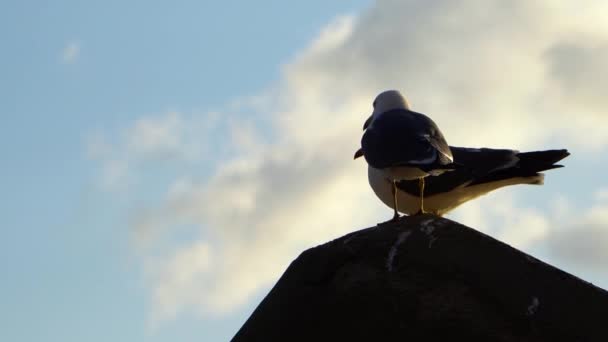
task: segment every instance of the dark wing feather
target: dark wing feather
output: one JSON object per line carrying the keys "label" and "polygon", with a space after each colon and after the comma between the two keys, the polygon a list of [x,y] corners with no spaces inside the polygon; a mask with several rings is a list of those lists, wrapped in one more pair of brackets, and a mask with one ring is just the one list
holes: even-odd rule
{"label": "dark wing feather", "polygon": [[518,163],[512,167],[503,168],[490,172],[483,176],[477,178],[469,184],[469,186],[512,178],[519,177],[528,177],[538,175],[540,172],[552,169],[564,167],[562,165],[554,164],[570,155],[568,151],[564,149],[559,150],[552,150],[517,153]]}
{"label": "dark wing feather", "polygon": [[451,147],[452,152],[456,163],[461,164],[471,172],[472,176],[482,176],[496,170],[506,168],[510,166],[514,166],[518,163],[519,159],[517,155],[520,152],[516,150],[504,149],[477,148]]}
{"label": "dark wing feather", "polygon": [[[528,177],[538,175],[539,172],[561,167],[555,163],[565,158],[570,154],[567,150],[551,150],[520,153],[514,150],[502,149],[492,149],[486,148],[476,149],[457,147],[451,147],[454,157],[454,163],[462,166],[452,171],[444,173],[438,176],[425,177],[425,196],[431,196],[436,194],[448,192],[458,187],[475,185],[503,180],[518,177]],[[410,181],[404,181],[397,182],[398,189],[414,196],[419,196],[418,180]]]}
{"label": "dark wing feather", "polygon": [[429,133],[428,139],[431,144],[439,153],[440,163],[444,165],[452,163],[454,158],[451,149],[448,144],[442,133],[434,121],[425,115],[420,113],[412,112],[416,117],[421,126],[427,127]]}
{"label": "dark wing feather", "polygon": [[361,143],[365,158],[371,166],[379,169],[394,166],[418,166],[425,169],[435,167],[439,168],[452,162],[445,155],[452,156],[448,146],[436,125],[428,118],[422,114],[404,110],[391,110],[374,119],[373,124],[365,131]]}
{"label": "dark wing feather", "polygon": [[[465,168],[457,168],[454,170],[440,174],[442,175],[425,177],[425,186],[424,195],[425,197],[435,195],[435,194],[448,192],[458,187],[468,185],[472,180],[471,174],[469,170]],[[413,196],[419,196],[419,180],[401,180],[396,183],[398,189],[407,193]]]}

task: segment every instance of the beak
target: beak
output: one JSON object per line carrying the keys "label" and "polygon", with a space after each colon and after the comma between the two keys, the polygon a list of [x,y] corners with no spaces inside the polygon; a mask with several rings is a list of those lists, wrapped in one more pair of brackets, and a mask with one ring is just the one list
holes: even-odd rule
{"label": "beak", "polygon": [[363,156],[363,152],[361,148],[357,150],[354,156],[354,159],[356,159],[362,156]]}
{"label": "beak", "polygon": [[372,120],[373,115],[369,117],[365,122],[363,126],[363,130],[366,130],[370,124],[371,122],[371,118]]}

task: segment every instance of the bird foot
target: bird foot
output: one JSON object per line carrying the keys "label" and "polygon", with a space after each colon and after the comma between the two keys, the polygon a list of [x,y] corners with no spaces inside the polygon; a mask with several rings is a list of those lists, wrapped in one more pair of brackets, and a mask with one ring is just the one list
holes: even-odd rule
{"label": "bird foot", "polygon": [[412,215],[414,216],[423,215],[428,213],[430,212],[425,211],[422,209],[417,212]]}

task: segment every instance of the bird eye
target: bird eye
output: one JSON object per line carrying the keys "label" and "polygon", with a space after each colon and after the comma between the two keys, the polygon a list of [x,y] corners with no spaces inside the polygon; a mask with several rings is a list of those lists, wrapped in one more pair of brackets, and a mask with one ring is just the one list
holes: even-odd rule
{"label": "bird eye", "polygon": [[377,107],[376,106],[376,101],[374,101],[373,104],[373,108]]}

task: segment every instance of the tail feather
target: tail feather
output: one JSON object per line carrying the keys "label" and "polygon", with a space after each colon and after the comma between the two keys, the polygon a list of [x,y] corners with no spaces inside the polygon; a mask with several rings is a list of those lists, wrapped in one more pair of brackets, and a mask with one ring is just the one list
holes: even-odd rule
{"label": "tail feather", "polygon": [[[517,156],[519,160],[517,164],[508,168],[497,170],[475,180],[469,185],[473,185],[517,177],[534,177],[542,175],[540,172],[563,167],[563,165],[555,164],[557,162],[569,156],[570,154],[567,150],[564,149],[560,150],[552,150],[518,153]],[[531,184],[543,184],[543,177]]]}
{"label": "tail feather", "polygon": [[519,158],[518,167],[523,170],[535,172],[539,172],[552,169],[563,167],[563,165],[555,164],[559,161],[569,156],[570,154],[565,148],[560,150],[552,150],[518,153],[517,156]]}

